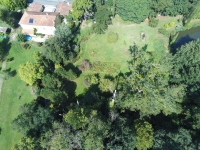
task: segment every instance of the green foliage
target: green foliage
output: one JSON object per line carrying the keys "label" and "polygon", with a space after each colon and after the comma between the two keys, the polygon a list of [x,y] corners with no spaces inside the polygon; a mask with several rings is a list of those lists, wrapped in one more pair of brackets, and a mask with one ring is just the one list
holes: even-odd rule
{"label": "green foliage", "polygon": [[160,62],[155,62],[151,54],[143,50],[139,50],[135,45],[131,49],[132,56],[132,61],[129,62],[130,74],[127,78],[127,83],[123,83],[124,89],[125,94],[121,94],[122,99],[117,99],[116,103],[119,107],[124,108],[128,108],[132,111],[140,110],[140,116],[153,115],[158,115],[161,111],[166,115],[174,113],[178,114],[182,112],[181,103],[185,95],[183,86],[170,86],[169,81],[169,74],[172,68],[172,59],[170,55],[163,56]]}
{"label": "green foliage", "polygon": [[97,71],[101,70],[101,72],[110,73],[117,72],[119,70],[120,66],[118,63],[107,62],[103,62],[97,61],[92,63],[92,67],[91,70],[95,72],[99,72]]}
{"label": "green foliage", "polygon": [[53,122],[53,117],[51,114],[49,109],[41,106],[37,106],[37,105],[33,100],[33,102],[28,104],[24,104],[21,108],[21,112],[12,122],[14,129],[18,130],[19,132],[25,135],[38,135],[42,133],[45,133],[51,126],[52,120]]}
{"label": "green foliage", "polygon": [[49,39],[45,41],[44,46],[44,50],[45,50],[44,54],[44,58],[45,56],[47,60],[48,59],[54,62],[54,64],[66,64],[71,60],[72,60],[75,54],[74,53],[72,50],[72,49],[68,40],[64,39],[61,39],[55,36],[56,37],[50,38]]}
{"label": "green foliage", "polygon": [[74,129],[77,129],[84,128],[87,123],[89,123],[90,119],[94,117],[96,114],[97,113],[96,110],[89,110],[86,108],[74,108],[76,109],[72,109],[67,112],[68,113],[64,115],[64,118],[65,122],[69,123]]}
{"label": "green foliage", "polygon": [[22,150],[28,149],[26,150],[36,149],[40,149],[39,143],[35,140],[37,139],[26,137],[22,137],[19,142],[20,143],[15,144],[12,148],[11,150],[21,150],[24,149]]}
{"label": "green foliage", "polygon": [[136,23],[138,23],[142,22],[148,17],[151,10],[150,9],[150,2],[151,1],[147,0],[116,0],[116,12],[121,16],[123,20],[128,21],[132,21]]}
{"label": "green foliage", "polygon": [[131,148],[131,149],[135,149],[136,141],[136,136],[134,130],[131,128],[129,127],[132,125],[128,124],[128,119],[120,117],[119,116],[112,124],[111,130],[109,132],[109,137],[107,143],[106,142],[107,149],[114,150],[127,150]]}
{"label": "green foliage", "polygon": [[111,20],[110,15],[111,17],[111,11],[106,8],[107,7],[102,6],[101,7],[97,9],[97,11],[94,16],[95,20],[95,22],[92,26],[92,28],[94,32],[95,33],[100,34],[105,33],[103,32],[107,29],[108,25],[112,23]]}
{"label": "green foliage", "polygon": [[20,33],[20,34],[17,35],[17,41],[20,42],[24,42],[25,40],[25,35]]}
{"label": "green foliage", "polygon": [[189,131],[183,128],[179,128],[178,130],[174,131],[167,132],[162,130],[155,131],[154,142],[153,150],[160,149],[167,150],[171,149],[176,150],[183,150],[196,149],[192,143],[192,138]]}
{"label": "green foliage", "polygon": [[10,10],[15,10],[17,8],[18,9],[22,9],[26,8],[27,2],[26,0],[16,0],[18,1],[14,0],[2,0],[0,3],[1,4],[6,7]]}
{"label": "green foliage", "polygon": [[118,38],[118,33],[110,32],[109,32],[107,37],[108,39],[109,44],[110,43],[114,43],[117,42]]}
{"label": "green foliage", "polygon": [[169,27],[172,27],[176,24],[174,22],[170,22],[169,25]]}
{"label": "green foliage", "polygon": [[82,149],[83,147],[83,142],[84,138],[82,133],[80,130],[74,131],[70,126],[65,124],[66,123],[60,123],[54,122],[53,124],[53,128],[41,136],[40,143],[41,147],[44,149],[54,150],[58,149],[63,150]]}
{"label": "green foliage", "polygon": [[26,49],[26,50],[31,48],[31,45],[27,43],[25,43],[23,47]]}
{"label": "green foliage", "polygon": [[111,93],[115,90],[115,86],[114,82],[109,79],[104,78],[100,78],[99,85],[99,89],[103,92],[111,92]]}
{"label": "green foliage", "polygon": [[159,33],[165,35],[165,36],[169,36],[169,32],[164,28],[159,28],[158,31]]}
{"label": "green foliage", "polygon": [[158,24],[159,20],[151,17],[149,20],[149,25],[150,27],[154,27],[154,28],[158,26]]}
{"label": "green foliage", "polygon": [[165,24],[164,26],[165,28],[169,28],[169,24]]}
{"label": "green foliage", "polygon": [[67,71],[63,68],[59,68],[55,70],[55,73],[62,77],[63,78],[65,78],[69,80],[73,80],[77,78],[77,74],[72,70],[71,69]]}
{"label": "green foliage", "polygon": [[[177,83],[181,84],[182,83],[186,84],[188,88],[188,94],[191,94],[197,92],[197,94],[200,87],[198,83],[200,82],[200,74],[199,69],[200,71],[199,61],[200,61],[198,56],[200,55],[200,47],[199,49],[200,40],[196,40],[196,41],[191,42],[178,48],[173,60],[174,62],[173,75],[171,81]],[[193,93],[190,93],[191,92]]]}
{"label": "green foliage", "polygon": [[89,86],[93,84],[98,84],[98,79],[96,75],[95,74],[91,74],[86,76],[85,77],[85,82],[84,82],[86,86]]}
{"label": "green foliage", "polygon": [[55,36],[61,39],[67,39],[65,40],[70,41],[72,38],[72,36],[70,28],[64,23],[60,24],[60,25],[56,27],[55,34]]}
{"label": "green foliage", "polygon": [[148,122],[144,120],[139,119],[134,122],[134,126],[136,134],[136,148],[139,150],[146,150],[152,147],[153,145],[153,130],[152,125]]}
{"label": "green foliage", "polygon": [[44,74],[44,67],[37,63],[28,62],[25,64],[20,65],[18,70],[20,78],[24,81],[28,83],[29,85],[33,85],[38,79],[41,79]]}
{"label": "green foliage", "polygon": [[104,122],[100,119],[94,118],[88,125],[87,129],[84,134],[85,135],[84,148],[84,149],[93,150],[91,149],[100,150],[105,149],[104,145],[104,141],[108,136],[109,135],[110,123]]}
{"label": "green foliage", "polygon": [[91,0],[74,0],[72,4],[72,10],[73,8],[72,15],[74,19],[74,20],[78,20],[83,16],[85,12],[90,11],[90,9],[91,9],[93,5]]}

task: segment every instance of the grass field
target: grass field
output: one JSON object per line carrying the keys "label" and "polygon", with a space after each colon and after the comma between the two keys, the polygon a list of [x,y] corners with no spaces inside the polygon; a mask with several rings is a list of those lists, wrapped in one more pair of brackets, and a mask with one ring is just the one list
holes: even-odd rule
{"label": "grass field", "polygon": [[[77,65],[81,64],[81,61],[85,59],[91,62],[99,61],[104,62],[112,62],[120,64],[119,70],[111,75],[117,75],[120,71],[124,73],[128,71],[127,62],[130,58],[129,51],[129,47],[135,44],[140,47],[147,46],[147,51],[154,51],[157,44],[162,46],[167,52],[168,48],[169,38],[165,36],[158,33],[158,29],[171,22],[175,22],[175,25],[182,24],[177,21],[182,16],[172,17],[164,17],[162,16],[158,17],[159,21],[158,27],[153,28],[148,25],[148,21],[145,21],[139,24],[135,24],[130,22],[125,22],[117,15],[112,21],[112,25],[109,25],[108,30],[105,31],[105,34],[98,34],[100,35],[94,34],[90,35],[90,37],[81,44],[81,51],[80,60],[75,64]],[[77,95],[83,92],[85,88],[84,83],[83,85],[84,76],[88,72],[84,72],[77,81],[78,86],[76,92]],[[118,33],[118,41],[115,43],[108,43],[107,36],[109,32],[113,32]],[[145,33],[146,36],[144,41],[141,40],[141,32]],[[82,31],[84,33],[91,28],[86,25]],[[173,27],[166,29],[171,31],[176,29]],[[100,73],[103,70],[99,70]]]}
{"label": "grass field", "polygon": [[[20,138],[22,135],[12,129],[11,125],[11,121],[19,114],[19,107],[25,103],[27,103],[34,99],[35,96],[31,94],[30,89],[31,91],[31,86],[26,86],[26,83],[19,78],[18,74],[17,74],[13,77],[9,78],[9,79],[4,81],[3,86],[2,93],[0,97],[0,129],[1,127],[0,136],[0,149],[5,150],[10,150],[13,145],[18,142]],[[11,42],[9,53],[7,57],[14,57],[13,61],[7,63],[7,69],[11,68],[11,71],[16,71],[16,74],[18,68],[20,64],[24,64],[28,61],[34,61],[33,55],[34,51],[38,49],[35,44],[30,50],[27,50],[21,49],[20,44],[16,42]],[[21,96],[20,100],[19,96]]]}

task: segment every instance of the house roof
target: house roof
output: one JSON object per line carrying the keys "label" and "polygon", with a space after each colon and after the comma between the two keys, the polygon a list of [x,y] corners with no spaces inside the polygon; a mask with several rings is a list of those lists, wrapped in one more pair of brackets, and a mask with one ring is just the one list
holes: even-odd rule
{"label": "house roof", "polygon": [[39,3],[35,2],[33,2],[33,4],[32,2],[28,8],[28,11],[41,12],[43,8],[43,5]]}
{"label": "house roof", "polygon": [[60,2],[57,6],[56,8],[56,12],[59,12],[61,16],[62,15],[67,15],[70,13],[68,12],[72,10],[72,5],[68,3],[64,2]]}
{"label": "house roof", "polygon": [[20,25],[24,25],[39,26],[53,26],[51,27],[55,26],[55,25],[54,21],[56,20],[56,16],[60,13],[56,12],[49,12],[51,13],[47,12],[49,13],[45,12],[37,12],[28,11],[24,12],[24,13],[19,23]]}

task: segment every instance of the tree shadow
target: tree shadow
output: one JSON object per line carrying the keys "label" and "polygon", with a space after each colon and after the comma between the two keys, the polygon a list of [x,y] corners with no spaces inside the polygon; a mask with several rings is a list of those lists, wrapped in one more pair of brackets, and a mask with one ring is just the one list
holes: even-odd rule
{"label": "tree shadow", "polygon": [[2,131],[2,130],[1,126],[0,129],[0,135]]}
{"label": "tree shadow", "polygon": [[5,60],[9,53],[9,51],[11,48],[11,43],[9,43],[9,38],[6,38],[5,40],[4,38],[1,44],[3,45],[1,45],[3,49],[2,60],[2,61],[6,61]]}
{"label": "tree shadow", "polygon": [[66,71],[69,71],[70,69],[77,74],[77,77],[79,77],[82,72],[76,67],[71,63],[68,64],[64,67]]}

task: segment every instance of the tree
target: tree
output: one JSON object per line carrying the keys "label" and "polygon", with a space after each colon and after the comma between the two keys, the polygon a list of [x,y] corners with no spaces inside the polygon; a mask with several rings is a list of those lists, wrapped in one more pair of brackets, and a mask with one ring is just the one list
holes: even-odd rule
{"label": "tree", "polygon": [[59,38],[60,39],[65,39],[66,41],[70,41],[72,38],[71,31],[69,27],[63,22],[63,23],[56,27],[55,34],[55,36]]}
{"label": "tree", "polygon": [[111,93],[115,90],[115,86],[114,82],[109,79],[101,78],[99,82],[99,87],[102,92],[111,92]]}
{"label": "tree", "polygon": [[92,0],[74,0],[72,4],[72,10],[73,8],[72,15],[74,19],[74,20],[78,20],[82,18],[84,14],[84,13],[88,13],[90,12],[93,5],[92,2]]}
{"label": "tree", "polygon": [[116,13],[119,14],[120,18],[121,16],[123,20],[128,21],[132,21],[136,23],[139,23],[143,21],[148,17],[151,10],[150,9],[150,1],[148,0],[122,0],[116,0]]}
{"label": "tree", "polygon": [[104,145],[104,141],[108,136],[110,127],[110,123],[105,122],[99,118],[95,117],[96,118],[92,119],[88,125],[87,129],[85,129],[84,135],[85,139],[84,144],[84,149],[92,150],[96,149],[94,150],[100,150],[105,149]]}
{"label": "tree", "polygon": [[66,64],[71,60],[72,60],[75,54],[72,50],[71,46],[70,45],[70,41],[66,41],[68,40],[62,38],[62,39],[58,37],[55,36],[55,37],[49,39],[45,41],[44,48],[45,51],[44,54],[43,54],[45,58],[50,60],[54,62],[54,64],[62,64],[60,65]]}
{"label": "tree", "polygon": [[191,135],[189,131],[183,128],[179,128],[178,130],[173,131],[158,130],[155,132],[154,141],[153,150],[159,150],[157,149],[167,150],[171,149],[176,150],[190,150],[196,149],[192,143],[192,139]]}
{"label": "tree", "polygon": [[64,123],[62,123],[54,122],[53,125],[52,130],[50,130],[42,135],[40,141],[41,144],[40,144],[43,149],[57,150],[58,149],[67,150],[78,149],[82,149],[83,147],[83,140],[84,138],[82,132],[79,130],[76,131],[74,130],[68,125]]}
{"label": "tree", "polygon": [[53,117],[51,114],[49,109],[37,104],[34,100],[33,102],[32,102],[28,104],[24,104],[21,108],[21,112],[12,122],[14,129],[18,130],[19,132],[25,135],[29,135],[36,136],[41,135],[39,134],[44,133],[50,128],[53,121]]}
{"label": "tree", "polygon": [[109,132],[108,142],[106,144],[106,148],[112,150],[127,150],[131,148],[131,149],[135,149],[136,140],[136,136],[134,130],[129,127],[132,125],[128,124],[128,119],[126,118],[119,117],[112,123],[111,130]]}
{"label": "tree", "polygon": [[34,83],[39,79],[41,79],[44,74],[44,67],[42,66],[38,63],[27,62],[26,64],[23,64],[19,66],[19,70],[18,70],[20,78],[24,81],[26,82],[30,85],[36,84]]}
{"label": "tree", "polygon": [[191,42],[178,48],[173,60],[174,64],[173,73],[171,78],[171,82],[181,84],[186,84],[187,86],[187,93],[189,96],[198,97],[200,88],[199,84],[200,82],[200,58],[197,56],[200,55],[200,50],[199,43],[200,45],[200,40],[196,40],[196,41]]}
{"label": "tree", "polygon": [[34,138],[26,137],[22,137],[19,142],[20,143],[15,144],[12,148],[12,150],[23,150],[21,149],[26,150],[32,150],[30,149],[38,150],[42,148],[40,147],[38,141]]}
{"label": "tree", "polygon": [[105,6],[102,6],[98,8],[97,11],[94,16],[96,24],[95,22],[92,27],[94,32],[98,34],[100,34],[105,33],[103,32],[107,29],[108,25],[112,23],[111,20],[110,15],[111,17],[111,11],[106,8]]}
{"label": "tree", "polygon": [[119,96],[116,100],[117,106],[121,108],[127,108],[133,111],[139,110],[141,116],[156,115],[162,111],[166,116],[173,113],[177,114],[181,113],[182,109],[181,104],[184,99],[185,94],[183,85],[178,86],[169,84],[169,75],[172,68],[172,56],[163,54],[161,61],[156,62],[153,57],[152,54],[145,51],[143,49],[139,50],[136,45],[130,48],[133,59],[129,63],[130,74],[126,78],[126,83],[122,83],[124,88],[123,87],[123,91],[119,92]]}
{"label": "tree", "polygon": [[96,113],[96,110],[92,110],[90,111],[89,109],[85,108],[74,108],[76,109],[72,109],[67,112],[68,113],[64,115],[64,118],[65,122],[69,123],[73,128],[73,129],[77,129],[84,128],[87,123],[89,122],[92,117],[96,115],[97,111]]}
{"label": "tree", "polygon": [[136,148],[139,150],[146,150],[152,147],[153,145],[153,130],[152,125],[148,122],[144,120],[140,119],[139,119],[134,122],[134,126],[136,134]]}

